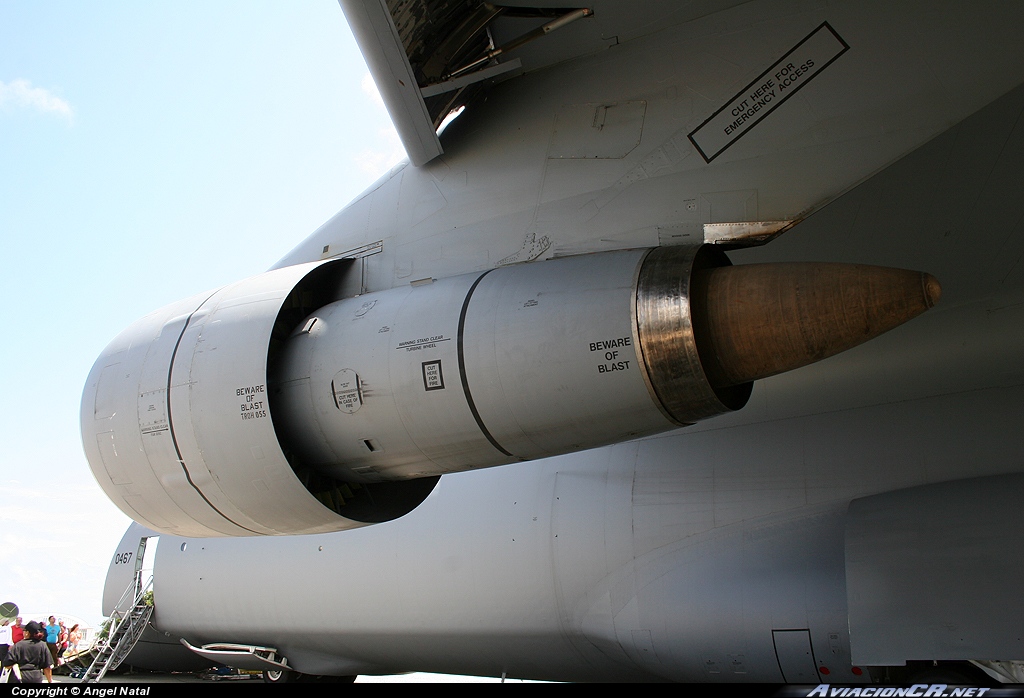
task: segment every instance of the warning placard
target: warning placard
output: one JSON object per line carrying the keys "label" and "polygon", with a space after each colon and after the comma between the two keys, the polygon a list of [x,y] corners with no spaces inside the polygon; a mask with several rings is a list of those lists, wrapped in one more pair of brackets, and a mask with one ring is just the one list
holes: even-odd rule
{"label": "warning placard", "polygon": [[422,363],[422,367],[424,386],[427,391],[445,389],[442,370],[440,359],[433,361]]}

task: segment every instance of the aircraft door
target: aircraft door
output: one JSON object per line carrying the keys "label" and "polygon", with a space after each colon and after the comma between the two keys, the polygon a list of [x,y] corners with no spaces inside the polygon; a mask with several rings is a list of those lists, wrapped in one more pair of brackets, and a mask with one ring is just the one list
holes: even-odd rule
{"label": "aircraft door", "polygon": [[138,585],[145,585],[154,574],[155,558],[160,538],[158,535],[144,538],[141,539],[137,558],[136,580]]}
{"label": "aircraft door", "polygon": [[[110,616],[114,610],[125,611],[130,608],[139,590],[138,584],[148,582],[148,573],[142,579],[138,573],[147,569],[147,561],[151,560],[156,548],[157,533],[134,522],[123,536],[110,563],[104,586],[102,610],[104,616]],[[154,543],[146,545],[151,538]],[[149,569],[153,565],[149,561]],[[132,593],[126,593],[130,588]]]}

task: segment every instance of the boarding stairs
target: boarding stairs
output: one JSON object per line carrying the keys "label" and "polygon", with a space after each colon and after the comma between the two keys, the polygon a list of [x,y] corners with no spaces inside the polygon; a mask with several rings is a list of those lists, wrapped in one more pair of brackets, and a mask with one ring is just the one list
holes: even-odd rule
{"label": "boarding stairs", "polygon": [[[99,683],[108,671],[116,669],[128,655],[138,642],[148,624],[154,609],[153,604],[147,602],[147,593],[152,588],[153,580],[152,575],[144,585],[140,570],[120,598],[111,615],[109,633],[105,643],[97,649],[97,654],[82,679],[81,683]],[[128,600],[132,600],[129,607]],[[122,608],[129,609],[122,612]]]}

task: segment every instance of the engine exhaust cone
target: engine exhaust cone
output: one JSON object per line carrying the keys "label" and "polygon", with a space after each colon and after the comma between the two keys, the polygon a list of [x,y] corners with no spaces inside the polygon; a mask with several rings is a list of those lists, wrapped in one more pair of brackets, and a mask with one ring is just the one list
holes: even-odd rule
{"label": "engine exhaust cone", "polygon": [[826,263],[776,263],[696,269],[691,288],[694,329],[702,364],[711,384],[719,389],[735,386],[805,366],[859,345],[890,330],[926,311],[938,301],[942,290],[937,280],[927,273],[874,266]]}

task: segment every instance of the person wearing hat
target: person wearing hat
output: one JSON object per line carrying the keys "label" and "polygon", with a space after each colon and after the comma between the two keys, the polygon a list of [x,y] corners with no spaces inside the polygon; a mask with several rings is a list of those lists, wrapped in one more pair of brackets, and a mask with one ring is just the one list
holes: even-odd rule
{"label": "person wearing hat", "polygon": [[44,675],[48,683],[52,683],[52,672],[53,660],[45,641],[45,630],[37,621],[30,621],[25,627],[25,638],[12,647],[3,663],[4,668],[17,665],[20,671],[22,683],[42,683]]}

